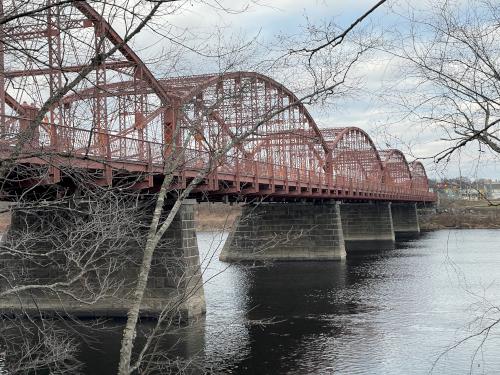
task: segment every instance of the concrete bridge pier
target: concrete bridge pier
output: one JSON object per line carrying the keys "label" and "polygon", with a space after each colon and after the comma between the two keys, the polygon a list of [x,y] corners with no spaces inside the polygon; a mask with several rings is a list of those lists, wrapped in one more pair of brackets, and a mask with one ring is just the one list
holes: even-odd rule
{"label": "concrete bridge pier", "polygon": [[396,239],[409,239],[418,237],[420,233],[419,221],[418,216],[417,207],[416,203],[392,203],[391,208],[394,230]]}
{"label": "concrete bridge pier", "polygon": [[319,203],[302,202],[298,203],[269,203],[251,204],[244,206],[242,211],[226,241],[220,256],[220,260],[230,262],[244,261],[315,260],[340,260],[346,257],[344,241],[339,209],[339,204],[335,202]]}
{"label": "concrete bridge pier", "polygon": [[395,245],[395,235],[393,225],[391,210],[391,203],[385,202],[376,202],[374,203],[344,203],[340,205],[340,210],[344,235],[345,245],[347,253],[365,252],[375,250],[380,250],[393,249]]}
{"label": "concrete bridge pier", "polygon": [[[0,258],[0,271],[10,280],[16,282],[15,286],[30,285],[44,285],[49,287],[22,289],[17,293],[0,297],[0,313],[57,314],[81,317],[126,317],[142,256],[151,215],[149,211],[130,205],[131,215],[137,214],[144,225],[120,227],[121,219],[117,217],[103,215],[100,220],[108,222],[116,219],[116,233],[111,232],[111,227],[100,228],[96,223],[97,215],[84,206],[72,207],[54,207],[42,209],[18,209],[13,211],[11,227],[2,240],[4,247],[14,250]],[[205,301],[194,222],[194,200],[187,200],[182,205],[172,224],[158,244],[153,257],[146,291],[141,309],[141,317],[157,318],[162,311],[184,320],[196,318],[205,312]],[[0,278],[0,293],[8,288],[4,278]]]}

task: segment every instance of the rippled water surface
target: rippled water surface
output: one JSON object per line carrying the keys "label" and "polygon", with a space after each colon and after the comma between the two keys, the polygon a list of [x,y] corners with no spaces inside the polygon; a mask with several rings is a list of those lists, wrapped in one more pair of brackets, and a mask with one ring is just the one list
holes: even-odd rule
{"label": "rippled water surface", "polygon": [[[207,280],[218,272],[224,271],[206,284],[207,310],[204,353],[220,372],[244,374],[426,374],[432,370],[436,374],[500,374],[500,327],[493,328],[484,344],[480,346],[483,336],[471,339],[450,352],[444,352],[451,346],[491,323],[491,319],[500,317],[496,306],[500,306],[500,230],[445,230],[424,234],[418,240],[398,244],[398,249],[371,256],[349,258],[344,262],[308,262],[280,263],[261,268],[235,266],[223,271],[226,264],[213,261],[204,274]],[[205,254],[219,242],[209,234],[199,234],[200,249]],[[474,319],[485,317],[482,322]]]}
{"label": "rippled water surface", "polygon": [[[500,327],[493,327],[483,344],[484,335],[473,337],[457,347],[452,347],[500,318],[500,230],[444,230],[423,234],[418,240],[399,243],[396,250],[356,258],[350,257],[344,262],[303,262],[279,263],[256,267],[249,265],[229,265],[216,259],[227,234],[198,233],[198,242],[203,261],[207,312],[205,320],[184,328],[170,339],[174,352],[181,356],[199,361],[210,368],[212,373],[247,374],[429,374],[500,374]],[[99,350],[86,350],[81,358],[86,364],[86,374],[114,374],[119,349],[120,329],[118,325],[101,336]]]}

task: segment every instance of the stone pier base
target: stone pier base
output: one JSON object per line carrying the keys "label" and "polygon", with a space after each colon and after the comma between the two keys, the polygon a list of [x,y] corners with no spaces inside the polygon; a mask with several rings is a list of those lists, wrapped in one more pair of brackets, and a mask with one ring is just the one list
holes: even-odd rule
{"label": "stone pier base", "polygon": [[417,208],[415,203],[392,203],[391,208],[393,221],[393,225],[396,239],[409,239],[418,237],[420,233],[419,221],[418,217]]}
{"label": "stone pier base", "polygon": [[245,206],[227,239],[220,255],[220,260],[229,262],[242,261],[277,260],[340,260],[345,258],[345,250],[339,206],[335,201],[330,203],[271,203]]}
{"label": "stone pier base", "polygon": [[340,208],[345,245],[347,253],[363,252],[377,250],[393,249],[395,245],[395,236],[393,226],[391,211],[391,203],[383,202],[377,202],[375,203],[344,203],[340,205]]}
{"label": "stone pier base", "polygon": [[[15,287],[19,288],[17,293],[0,296],[0,313],[22,313],[52,315],[57,314],[81,317],[112,317],[125,318],[133,296],[133,289],[136,285],[139,266],[142,261],[148,226],[151,219],[150,208],[135,207],[132,201],[130,208],[113,206],[109,209],[95,209],[88,205],[80,207],[54,207],[43,209],[21,208],[13,211],[11,227],[2,240],[4,248],[9,249],[0,259],[0,268],[6,277],[0,280],[0,293]],[[183,320],[195,318],[205,313],[205,301],[194,222],[194,200],[187,200],[182,205],[173,222],[158,244],[154,253],[146,290],[141,309],[141,316],[155,318],[164,313],[173,314]],[[129,220],[124,215],[139,215],[137,220]],[[30,284],[36,287],[22,287]]]}

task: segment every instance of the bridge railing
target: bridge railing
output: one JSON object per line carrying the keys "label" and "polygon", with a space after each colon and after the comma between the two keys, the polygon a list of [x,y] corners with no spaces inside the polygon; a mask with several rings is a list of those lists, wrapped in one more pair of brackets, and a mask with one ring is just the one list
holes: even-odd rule
{"label": "bridge railing", "polygon": [[[226,156],[215,164],[210,153],[206,150],[186,149],[169,149],[162,143],[105,132],[97,129],[86,129],[49,124],[45,121],[35,130],[31,139],[22,146],[23,153],[40,152],[54,152],[71,156],[93,158],[99,160],[120,161],[155,165],[159,166],[163,165],[166,156],[172,153],[179,158],[179,170],[199,171],[207,167],[208,163],[219,173],[257,179],[280,180],[302,186],[315,186],[319,188],[352,192],[352,194],[372,193],[395,197],[419,197],[427,199],[434,194],[424,190],[420,190],[403,185],[392,185],[378,184],[372,181],[359,181],[340,175],[334,175],[328,176],[324,170],[312,170],[234,156]],[[10,116],[5,116],[4,121],[5,125],[0,135],[1,149],[17,147],[19,141],[18,134],[29,127],[29,119]]]}

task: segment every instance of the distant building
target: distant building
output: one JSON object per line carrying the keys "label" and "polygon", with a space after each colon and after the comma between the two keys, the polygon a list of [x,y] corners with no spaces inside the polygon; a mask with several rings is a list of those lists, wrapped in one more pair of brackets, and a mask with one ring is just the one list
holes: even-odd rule
{"label": "distant building", "polygon": [[435,189],[438,193],[441,198],[449,199],[454,200],[478,200],[483,199],[489,195],[489,191],[486,186],[468,182],[463,182],[461,185],[453,181],[443,181],[445,182],[440,182],[435,185]]}

